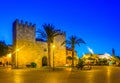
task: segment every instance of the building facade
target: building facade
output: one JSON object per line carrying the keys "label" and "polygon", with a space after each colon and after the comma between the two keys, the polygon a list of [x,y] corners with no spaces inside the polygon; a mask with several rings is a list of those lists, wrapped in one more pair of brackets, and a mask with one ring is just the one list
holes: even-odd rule
{"label": "building facade", "polygon": [[[66,51],[66,64],[69,66],[73,65],[72,64],[72,48],[68,48],[67,46]],[[74,66],[76,66],[77,62],[78,64],[79,58],[76,51],[74,51]]]}
{"label": "building facade", "polygon": [[[33,62],[36,63],[38,68],[43,66],[47,66],[48,61],[48,57],[47,42],[45,41],[40,40],[36,39],[36,24],[32,25],[32,23],[28,24],[27,22],[23,23],[23,21],[19,22],[19,20],[15,20],[13,24],[13,46],[12,59],[12,63],[13,67],[27,67],[25,66]],[[55,37],[54,40],[54,41],[55,46],[54,51],[51,45],[51,66],[53,66],[53,50],[54,52],[54,66],[65,66],[66,62],[66,48],[65,46],[61,46],[61,43],[66,40],[65,36],[65,32],[64,34],[61,34]]]}
{"label": "building facade", "polygon": [[[85,64],[104,64],[107,63],[105,64],[109,64],[110,61],[112,61],[112,56],[111,58],[110,54],[106,53],[104,54],[87,54],[83,55],[82,59],[85,61]],[[105,62],[105,63],[104,63],[104,62]]]}

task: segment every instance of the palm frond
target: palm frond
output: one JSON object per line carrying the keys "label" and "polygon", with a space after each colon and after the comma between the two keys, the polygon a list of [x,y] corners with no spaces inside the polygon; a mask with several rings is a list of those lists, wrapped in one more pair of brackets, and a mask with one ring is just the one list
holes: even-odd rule
{"label": "palm frond", "polygon": [[60,35],[61,33],[62,32],[58,29],[56,30],[54,30],[54,35],[53,33],[54,37]]}
{"label": "palm frond", "polygon": [[55,36],[60,35],[61,31],[59,29],[55,29],[53,25],[51,24],[44,24],[43,27],[47,36],[47,40],[50,42],[53,42],[54,37],[57,37]]}
{"label": "palm frond", "polygon": [[46,32],[41,31],[43,30],[37,29],[39,30],[35,32],[39,33],[39,37],[42,38],[46,38],[47,37],[45,33]]}
{"label": "palm frond", "polygon": [[66,45],[71,45],[71,41],[67,40],[66,41],[62,41],[64,42],[60,45],[63,45],[68,44]]}
{"label": "palm frond", "polygon": [[65,45],[66,43],[66,41],[63,41],[61,44],[61,46]]}
{"label": "palm frond", "polygon": [[81,38],[76,40],[76,44],[78,44],[80,46],[81,43],[86,44],[86,42],[82,39]]}
{"label": "palm frond", "polygon": [[78,36],[73,35],[69,37],[69,41],[71,41],[71,46],[73,46],[73,47],[77,44],[80,46],[81,43],[86,44],[86,43],[83,39],[79,38],[76,37]]}

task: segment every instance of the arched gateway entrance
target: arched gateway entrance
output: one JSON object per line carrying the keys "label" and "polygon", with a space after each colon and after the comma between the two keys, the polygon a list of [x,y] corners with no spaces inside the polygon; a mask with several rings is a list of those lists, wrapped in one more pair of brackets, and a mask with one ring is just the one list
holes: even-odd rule
{"label": "arched gateway entrance", "polygon": [[47,57],[45,55],[42,59],[42,66],[47,66]]}

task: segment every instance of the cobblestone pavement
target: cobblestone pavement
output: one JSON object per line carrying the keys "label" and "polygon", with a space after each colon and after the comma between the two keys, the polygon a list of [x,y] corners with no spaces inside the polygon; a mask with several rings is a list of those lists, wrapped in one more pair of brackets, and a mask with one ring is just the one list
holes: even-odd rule
{"label": "cobblestone pavement", "polygon": [[54,71],[47,69],[49,70],[37,69],[16,69],[4,68],[6,69],[2,68],[0,70],[0,83],[119,83],[120,81],[120,67],[104,66],[99,66],[97,67],[93,67],[92,70],[77,70],[73,69],[75,70],[68,69],[70,68],[60,71]]}

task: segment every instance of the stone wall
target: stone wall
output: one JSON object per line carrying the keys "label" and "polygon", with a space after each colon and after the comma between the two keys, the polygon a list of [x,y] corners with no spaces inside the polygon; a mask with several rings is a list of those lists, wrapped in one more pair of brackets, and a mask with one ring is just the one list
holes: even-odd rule
{"label": "stone wall", "polygon": [[[15,21],[13,24],[13,50],[12,61],[13,67],[26,67],[26,65],[32,63],[30,62],[34,62],[36,63],[38,68],[41,67],[42,67],[42,63],[43,57],[49,58],[48,57],[48,53],[47,42],[43,41],[36,41],[36,37],[35,39],[36,33],[36,26],[31,24],[31,22],[28,26],[28,23],[23,23],[23,21],[19,22],[20,21],[16,20]],[[62,42],[65,41],[65,34],[62,34],[54,38],[54,43],[56,47],[55,46],[54,53],[55,57],[54,58],[55,66],[65,66],[66,62],[66,49],[65,45],[63,46],[61,46]],[[51,46],[51,62],[52,60],[51,64],[53,67],[53,49]]]}
{"label": "stone wall", "polygon": [[[13,63],[15,66],[24,67],[25,67],[25,65],[32,63],[30,62],[40,63],[41,58],[40,54],[41,56],[41,50],[40,46],[41,48],[40,44],[36,44],[35,37],[36,26],[31,24],[31,22],[29,26],[26,21],[26,23],[23,23],[23,21],[19,22],[17,19],[13,24],[13,54],[14,52],[13,56],[12,60],[13,58]],[[40,64],[38,64],[38,67],[40,67]]]}
{"label": "stone wall", "polygon": [[66,64],[66,45],[60,45],[65,41],[66,37],[65,34],[61,34],[61,35],[55,37],[54,40],[55,47],[54,50],[54,54],[55,58],[54,56],[55,61],[53,62],[55,62],[55,66],[65,66]]}

